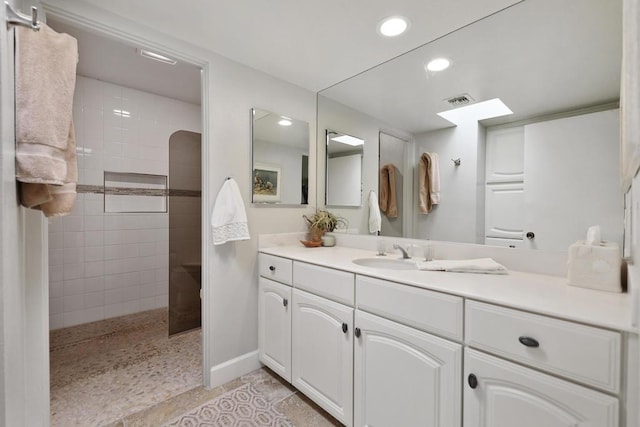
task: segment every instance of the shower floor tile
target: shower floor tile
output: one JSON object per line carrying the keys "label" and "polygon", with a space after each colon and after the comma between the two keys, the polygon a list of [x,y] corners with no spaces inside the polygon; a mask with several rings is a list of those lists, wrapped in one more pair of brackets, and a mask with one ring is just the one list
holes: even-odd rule
{"label": "shower floor tile", "polygon": [[51,397],[51,426],[101,426],[111,424],[129,415],[144,410],[201,385],[202,381],[202,361],[201,330],[195,330],[169,338],[167,337],[167,309],[160,309],[52,331],[50,335]]}

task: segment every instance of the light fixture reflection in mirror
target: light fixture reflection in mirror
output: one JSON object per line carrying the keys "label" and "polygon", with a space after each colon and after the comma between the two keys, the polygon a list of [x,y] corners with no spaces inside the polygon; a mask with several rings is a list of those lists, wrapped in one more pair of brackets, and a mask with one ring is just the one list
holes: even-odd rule
{"label": "light fixture reflection in mirror", "polygon": [[364,140],[353,136],[326,129],[326,205],[338,207],[357,207],[362,205],[362,163],[364,144]]}
{"label": "light fixture reflection in mirror", "polygon": [[253,203],[286,205],[308,204],[309,184],[309,126],[307,122],[260,109],[255,108],[251,110],[252,124],[252,179],[253,183],[252,196]]}

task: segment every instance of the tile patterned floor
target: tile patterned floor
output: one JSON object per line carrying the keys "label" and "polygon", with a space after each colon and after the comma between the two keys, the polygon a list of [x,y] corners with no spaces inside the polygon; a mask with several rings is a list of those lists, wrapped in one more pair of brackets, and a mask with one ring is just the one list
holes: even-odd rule
{"label": "tile patterned floor", "polygon": [[153,310],[148,312],[57,330],[51,332],[51,423],[53,427],[62,426],[155,427],[169,423],[181,415],[241,386],[250,384],[296,427],[341,426],[338,422],[265,367],[211,390],[202,388],[201,365],[201,334],[199,330],[167,338],[167,310]]}

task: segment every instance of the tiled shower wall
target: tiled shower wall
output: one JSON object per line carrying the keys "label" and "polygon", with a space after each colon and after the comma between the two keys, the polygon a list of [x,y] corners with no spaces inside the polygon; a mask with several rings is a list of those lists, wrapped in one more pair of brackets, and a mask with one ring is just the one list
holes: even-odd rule
{"label": "tiled shower wall", "polygon": [[166,306],[168,302],[168,228],[169,224],[168,213],[104,213],[104,195],[100,192],[104,182],[104,171],[168,175],[169,138],[175,132],[181,130],[201,132],[200,106],[84,77],[78,75],[74,103],[74,123],[76,132],[80,190],[72,216],[51,219],[49,227],[50,299],[50,328],[55,329]]}

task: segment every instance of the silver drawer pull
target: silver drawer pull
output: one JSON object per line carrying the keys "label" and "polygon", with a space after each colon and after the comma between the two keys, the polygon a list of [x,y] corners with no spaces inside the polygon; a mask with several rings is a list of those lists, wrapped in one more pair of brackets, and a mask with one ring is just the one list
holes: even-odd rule
{"label": "silver drawer pull", "polygon": [[519,338],[519,342],[524,345],[528,347],[536,348],[540,346],[539,342],[535,339],[530,337],[522,336],[520,337]]}

